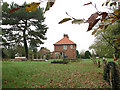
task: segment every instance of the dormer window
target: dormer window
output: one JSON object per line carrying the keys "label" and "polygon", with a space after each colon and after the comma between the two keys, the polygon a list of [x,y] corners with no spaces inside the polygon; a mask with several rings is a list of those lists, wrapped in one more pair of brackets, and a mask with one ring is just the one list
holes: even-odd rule
{"label": "dormer window", "polygon": [[67,45],[63,45],[63,50],[67,50]]}

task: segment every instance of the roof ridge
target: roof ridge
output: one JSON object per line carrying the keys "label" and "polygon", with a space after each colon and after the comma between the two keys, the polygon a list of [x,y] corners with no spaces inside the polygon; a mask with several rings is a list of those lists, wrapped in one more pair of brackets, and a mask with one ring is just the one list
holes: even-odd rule
{"label": "roof ridge", "polygon": [[68,38],[67,37],[63,37],[63,38],[54,44],[54,45],[59,44],[76,44]]}

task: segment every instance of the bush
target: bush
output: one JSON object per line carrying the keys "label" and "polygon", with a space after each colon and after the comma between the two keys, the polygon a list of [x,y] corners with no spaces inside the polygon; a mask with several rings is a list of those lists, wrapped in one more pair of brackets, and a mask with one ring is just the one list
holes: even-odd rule
{"label": "bush", "polygon": [[51,63],[55,64],[53,63],[58,64],[68,64],[68,62],[64,61],[55,61],[51,62]]}
{"label": "bush", "polygon": [[77,59],[69,59],[65,58],[67,59],[63,59],[63,61],[70,62],[79,62],[81,60]]}

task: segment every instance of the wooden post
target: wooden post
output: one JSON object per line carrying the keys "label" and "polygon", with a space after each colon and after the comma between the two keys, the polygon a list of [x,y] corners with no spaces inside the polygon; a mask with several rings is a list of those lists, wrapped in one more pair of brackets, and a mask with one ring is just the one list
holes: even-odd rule
{"label": "wooden post", "polygon": [[104,74],[105,65],[107,64],[107,60],[103,57],[102,66],[103,64],[103,72]]}
{"label": "wooden post", "polygon": [[98,56],[98,68],[100,68],[100,58]]}

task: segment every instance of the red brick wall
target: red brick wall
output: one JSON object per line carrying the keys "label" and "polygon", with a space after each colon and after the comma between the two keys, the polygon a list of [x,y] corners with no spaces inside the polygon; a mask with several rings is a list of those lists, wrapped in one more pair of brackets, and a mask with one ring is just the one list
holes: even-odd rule
{"label": "red brick wall", "polygon": [[70,45],[67,45],[67,50],[65,50],[63,49],[63,45],[55,45],[54,47],[54,51],[64,51],[66,56],[68,57],[66,58],[76,58],[76,45],[73,45],[73,48],[75,49],[71,49]]}

